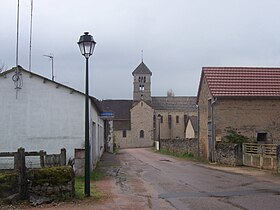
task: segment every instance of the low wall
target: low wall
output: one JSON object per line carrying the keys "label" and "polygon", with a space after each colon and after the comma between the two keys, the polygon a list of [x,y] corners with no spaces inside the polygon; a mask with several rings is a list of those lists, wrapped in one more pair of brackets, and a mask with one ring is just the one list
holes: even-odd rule
{"label": "low wall", "polygon": [[29,181],[28,188],[28,194],[29,196],[33,195],[47,197],[53,200],[66,200],[75,197],[75,176],[72,168],[68,166],[63,166],[61,167],[44,168],[29,170],[27,176]]}
{"label": "low wall", "polygon": [[225,143],[217,143],[216,146],[215,157],[216,155],[216,162],[219,163],[228,165],[233,166],[239,166],[243,165],[242,154],[242,146],[241,144]]}
{"label": "low wall", "polygon": [[161,139],[160,142],[160,149],[166,150],[170,152],[177,153],[185,153],[192,154],[195,156],[199,155],[198,154],[198,141],[195,137],[194,139]]}
{"label": "low wall", "polygon": [[[44,197],[49,198],[49,201],[56,200],[64,200],[75,197],[75,176],[72,168],[68,166],[62,166],[60,167],[56,167],[36,169],[28,169],[26,177],[28,181],[27,188],[27,197]],[[6,198],[12,195],[19,193],[18,173],[14,172],[0,172],[0,198]]]}
{"label": "low wall", "polygon": [[17,193],[18,193],[18,175],[16,172],[12,171],[1,171],[0,174],[0,198],[4,198],[14,194]]}

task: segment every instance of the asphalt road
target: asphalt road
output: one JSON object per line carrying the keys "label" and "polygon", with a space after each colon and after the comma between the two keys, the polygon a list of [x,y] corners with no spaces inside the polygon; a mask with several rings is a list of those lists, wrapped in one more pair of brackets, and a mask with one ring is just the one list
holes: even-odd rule
{"label": "asphalt road", "polygon": [[[280,176],[271,175],[258,170],[245,168],[228,168],[216,166],[211,166],[203,164],[171,157],[155,153],[149,149],[128,149],[119,151],[118,157],[121,163],[121,167],[116,172],[116,181],[118,189],[118,193],[132,197],[138,197],[143,206],[136,209],[176,209],[180,210],[195,209],[223,209],[238,209],[267,210],[280,209]],[[134,209],[132,204],[131,209]]]}

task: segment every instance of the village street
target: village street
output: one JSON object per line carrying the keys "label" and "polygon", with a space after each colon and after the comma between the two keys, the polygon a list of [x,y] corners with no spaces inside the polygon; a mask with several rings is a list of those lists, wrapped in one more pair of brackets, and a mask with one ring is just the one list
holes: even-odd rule
{"label": "village street", "polygon": [[127,149],[121,150],[117,156],[121,162],[121,167],[115,172],[116,192],[118,196],[115,200],[115,209],[217,209],[280,209],[280,178],[274,175],[254,169],[246,168],[221,167],[201,164],[155,153],[148,149]]}
{"label": "village street", "polygon": [[271,172],[245,167],[229,167],[204,164],[163,155],[156,153],[150,149],[124,149],[119,151],[116,155],[105,153],[100,163],[100,168],[106,170],[107,176],[101,180],[94,183],[98,190],[102,191],[106,197],[100,200],[87,199],[80,202],[43,205],[40,209],[54,210],[71,209],[84,209],[109,210],[113,209],[122,210],[184,210],[191,209],[198,210],[203,209],[226,210],[238,209],[247,210],[280,209],[280,176],[271,174]]}

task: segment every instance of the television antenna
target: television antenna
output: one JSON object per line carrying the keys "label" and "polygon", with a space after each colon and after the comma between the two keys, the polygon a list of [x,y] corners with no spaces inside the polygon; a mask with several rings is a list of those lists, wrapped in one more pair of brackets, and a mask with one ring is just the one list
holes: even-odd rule
{"label": "television antenna", "polygon": [[55,77],[54,74],[54,56],[52,55],[44,55],[42,56],[48,57],[51,61],[51,66],[52,64],[51,69],[51,70],[52,78],[51,76],[53,82]]}
{"label": "television antenna", "polygon": [[30,73],[31,71],[32,63],[31,65],[32,59],[32,27],[33,23],[32,25],[33,20],[32,22],[33,18],[33,0],[31,0],[31,6],[30,21],[30,35],[29,39],[30,37],[29,42],[29,69]]}

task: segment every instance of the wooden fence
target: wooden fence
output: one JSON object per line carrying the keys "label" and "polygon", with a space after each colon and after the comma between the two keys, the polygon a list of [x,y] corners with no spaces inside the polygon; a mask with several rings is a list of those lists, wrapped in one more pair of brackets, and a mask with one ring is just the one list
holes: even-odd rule
{"label": "wooden fence", "polygon": [[39,156],[40,158],[40,165],[42,168],[47,167],[55,166],[66,165],[66,151],[63,147],[60,154],[57,154],[47,155],[45,151],[33,152],[25,152],[25,148],[20,148],[15,152],[2,152],[0,153],[0,157],[14,157],[14,170],[18,173],[19,193],[19,198],[23,200],[27,198],[27,189],[28,185],[27,180],[27,173],[26,160],[25,162],[26,156]]}
{"label": "wooden fence", "polygon": [[[66,165],[66,149],[62,148],[60,154],[47,154],[46,151],[41,150],[41,151],[38,152],[34,151],[29,152],[25,152],[24,148],[19,148],[17,152],[0,152],[0,158],[7,157],[13,157],[14,159],[14,169],[18,169],[19,165],[19,164],[23,164],[20,162],[23,160],[19,159],[19,153],[23,151],[21,150],[24,150],[24,160],[26,156],[39,156],[40,162],[40,166],[41,168],[48,167],[57,166]],[[26,168],[26,163],[25,166]]]}

